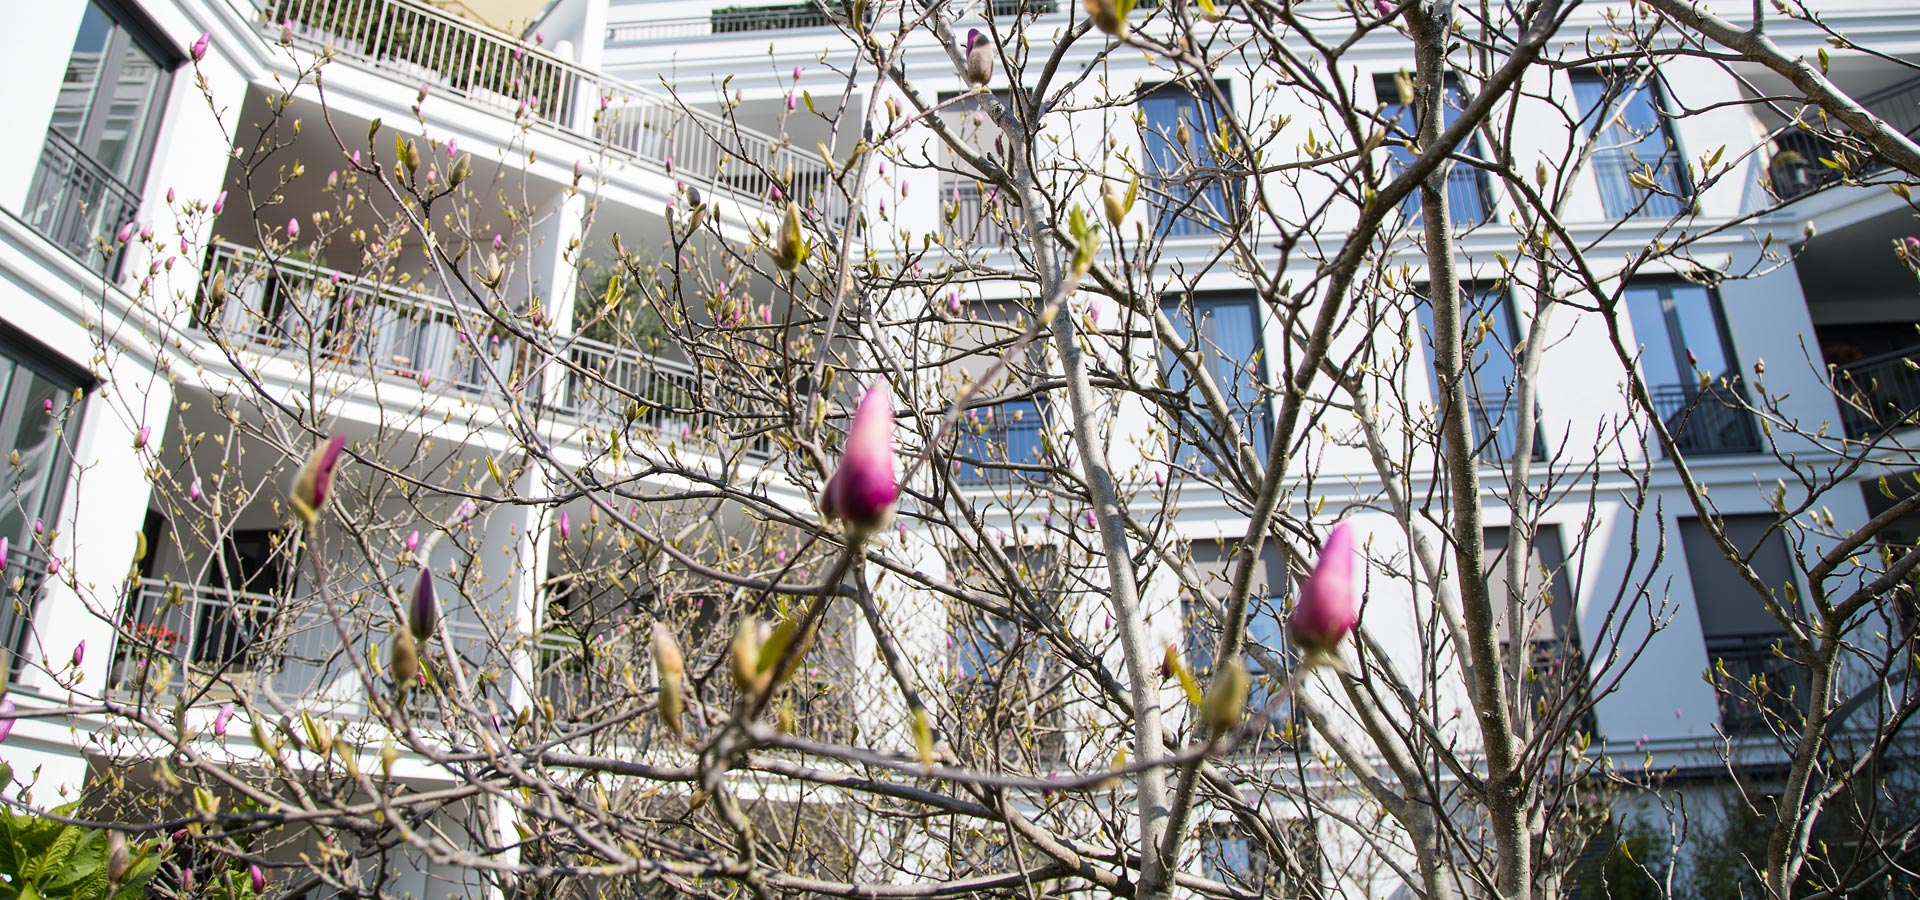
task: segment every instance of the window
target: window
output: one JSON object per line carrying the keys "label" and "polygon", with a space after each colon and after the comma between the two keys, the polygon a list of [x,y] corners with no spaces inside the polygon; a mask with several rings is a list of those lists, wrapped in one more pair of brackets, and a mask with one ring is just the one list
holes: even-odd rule
{"label": "window", "polygon": [[[1139,100],[1143,119],[1147,193],[1156,211],[1155,236],[1159,238],[1197,236],[1228,231],[1238,219],[1235,209],[1239,196],[1238,180],[1229,178],[1214,151],[1214,137],[1220,130],[1223,117],[1210,92],[1196,93],[1185,84],[1168,84],[1149,91]],[[1223,83],[1218,87],[1223,95],[1227,89]]]}
{"label": "window", "polygon": [[105,239],[138,213],[139,195],[175,61],[151,35],[151,30],[118,8],[96,1],[87,5],[71,54],[27,204],[25,219],[47,238],[106,273],[111,260],[92,252],[96,239]]}
{"label": "window", "polygon": [[[1180,338],[1203,359],[1210,375],[1238,418],[1243,439],[1250,443],[1256,456],[1265,458],[1270,429],[1269,414],[1264,389],[1265,380],[1258,312],[1252,297],[1171,298],[1162,306]],[[1177,464],[1204,467],[1211,464],[1198,441],[1212,443],[1211,415],[1189,371],[1169,352],[1164,352],[1160,364],[1169,389],[1186,398],[1181,414],[1191,420],[1178,429],[1173,457]]]}
{"label": "window", "polygon": [[[1592,164],[1607,217],[1616,219],[1639,215],[1666,217],[1679,214],[1688,204],[1690,193],[1683,159],[1678,153],[1661,107],[1657,79],[1627,70],[1575,72],[1572,83],[1582,119],[1583,136],[1593,136]],[[1642,185],[1651,184],[1654,190],[1633,183],[1636,172],[1642,176]]]}
{"label": "window", "polygon": [[[1293,665],[1295,655],[1285,635],[1284,621],[1291,582],[1279,547],[1266,546],[1256,569],[1249,596],[1243,659],[1252,683],[1246,707],[1250,714],[1266,708],[1289,674],[1289,670],[1269,671],[1261,660],[1263,656],[1276,660],[1284,667]],[[1189,597],[1184,600],[1184,641],[1186,660],[1204,684],[1214,667],[1222,625],[1209,608]],[[1268,730],[1259,740],[1239,748],[1242,753],[1261,754],[1282,747],[1302,750],[1307,744],[1307,723],[1303,710],[1285,701],[1272,710]],[[1194,564],[1207,578],[1206,589],[1217,598],[1227,595],[1237,558],[1232,552],[1234,545],[1224,542],[1195,542],[1191,548]]]}
{"label": "window", "polygon": [[1715,296],[1705,287],[1678,282],[1658,282],[1629,284],[1623,295],[1640,346],[1640,370],[1658,413],[1682,450],[1690,454],[1741,453],[1758,451],[1760,443],[1751,417],[1745,409],[1739,371]]}
{"label": "window", "polygon": [[[1458,229],[1484,223],[1489,217],[1492,205],[1484,171],[1469,165],[1454,163],[1447,176],[1447,195],[1450,222]],[[1376,76],[1376,95],[1387,102],[1380,116],[1408,138],[1418,134],[1418,125],[1415,108],[1401,103],[1393,74]],[[1458,82],[1450,77],[1446,80],[1442,130],[1452,126],[1468,101]],[[1389,147],[1392,161],[1388,172],[1396,176],[1412,164],[1415,156],[1405,145],[1394,144]],[[1402,201],[1402,215],[1411,223],[1417,224],[1423,221],[1419,191],[1413,191]],[[1459,149],[1467,156],[1480,156],[1480,148],[1477,136],[1469,136]]]}
{"label": "window", "polygon": [[[1784,629],[1732,562],[1727,560],[1706,524],[1697,519],[1681,519],[1679,530],[1715,685],[1718,690],[1722,724],[1730,734],[1768,733],[1770,718],[1797,715],[1808,689],[1807,670],[1798,663],[1781,657],[1772,650],[1784,637]],[[1796,564],[1771,514],[1730,515],[1721,519],[1729,541],[1743,554],[1748,554],[1759,581],[1768,586],[1776,602],[1793,611]],[[1757,692],[1750,685],[1761,684]]]}
{"label": "window", "polygon": [[[1491,528],[1484,530],[1486,578],[1496,622],[1496,629],[1504,648],[1511,646],[1515,630],[1522,633],[1531,672],[1525,684],[1529,707],[1537,721],[1589,704],[1587,668],[1575,615],[1577,601],[1572,591],[1559,528],[1541,525],[1530,540],[1525,585],[1519,601],[1524,622],[1516,630],[1508,615],[1509,586],[1507,572],[1510,531],[1506,528]],[[1574,723],[1575,730],[1596,735],[1598,726],[1591,709],[1585,709]]]}
{"label": "window", "polygon": [[[1515,353],[1520,335],[1508,293],[1503,286],[1463,285],[1462,310],[1463,343],[1479,334],[1478,343],[1465,349],[1469,377],[1467,387],[1472,436],[1484,456],[1496,462],[1511,459],[1516,448],[1514,431],[1518,425],[1513,394],[1517,372]],[[1423,296],[1415,307],[1427,349],[1428,370],[1436,407],[1444,402],[1435,366],[1434,311],[1431,301]],[[1536,428],[1530,456],[1536,460],[1545,458],[1544,442]]]}
{"label": "window", "polygon": [[942,727],[962,757],[994,758],[1009,764],[1059,759],[1066,751],[1065,692],[1061,689],[1062,667],[1055,665],[1051,645],[1026,610],[1029,597],[1044,610],[1060,609],[1075,601],[1062,597],[1071,587],[1067,570],[1055,564],[1052,549],[1044,547],[1007,547],[1006,554],[1015,567],[1011,581],[973,567],[961,579],[983,595],[1008,604],[1006,614],[957,601],[948,607],[947,624],[953,676],[949,683],[950,704],[943,710]]}
{"label": "window", "polygon": [[[32,607],[46,578],[47,560],[41,541],[53,526],[35,527],[41,522],[57,522],[72,452],[70,441],[79,424],[82,402],[75,397],[84,380],[53,356],[12,336],[0,325],[0,536],[9,540],[8,566],[0,575],[0,641],[12,664],[24,652]],[[20,456],[17,466],[6,461],[15,452]]]}
{"label": "window", "polygon": [[1270,853],[1268,847],[1238,822],[1216,822],[1201,826],[1197,845],[1205,877],[1245,892],[1279,900],[1305,900],[1322,897],[1320,847],[1313,824],[1305,819],[1270,824],[1270,831],[1280,843],[1279,854]]}
{"label": "window", "polygon": [[958,436],[954,453],[960,481],[964,484],[1008,483],[1031,480],[1033,475],[1017,467],[1043,463],[1042,436],[1044,425],[1041,404],[1034,399],[1008,400],[993,406],[971,409],[955,426]]}
{"label": "window", "polygon": [[[975,174],[974,163],[962,158],[943,142],[941,151],[948,171],[942,175],[942,208],[945,238],[962,246],[991,246],[1005,249],[1012,245],[1021,227],[1018,208],[999,196],[997,188],[984,185]],[[980,153],[1005,165],[1007,156],[1004,131],[988,112],[984,96],[947,94],[941,98],[948,106],[942,116],[959,137]],[[1001,103],[1008,116],[1017,116],[1019,108],[1011,91],[1003,90],[988,92]]]}

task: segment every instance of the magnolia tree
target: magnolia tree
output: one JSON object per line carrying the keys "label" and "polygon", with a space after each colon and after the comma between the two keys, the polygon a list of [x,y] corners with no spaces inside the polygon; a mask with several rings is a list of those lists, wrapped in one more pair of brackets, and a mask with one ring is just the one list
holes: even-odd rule
{"label": "magnolia tree", "polygon": [[[1882,184],[1906,201],[1920,150],[1817,59],[1782,51],[1769,33],[1814,34],[1844,58],[1910,70],[1789,2],[1719,16],[1689,2],[1366,5],[1092,1],[1066,25],[1013,6],[830,4],[826,51],[773,128],[845,137],[810,156],[748,153],[741,98],[683,87],[681,136],[730,154],[716,174],[686,172],[670,207],[638,217],[598,198],[624,159],[619,105],[600,103],[601,150],[557,165],[528,153],[554,90],[502,76],[518,102],[516,142],[492,158],[461,150],[436,120],[433,83],[404,127],[352,119],[327,102],[331,21],[287,22],[281,44],[303,76],[219,116],[236,156],[222,197],[172,203],[182,226],[243,244],[170,248],[129,230],[101,252],[206,260],[201,281],[140,280],[142,298],[191,320],[193,336],[166,344],[176,416],[144,446],[156,511],[132,579],[82,599],[118,632],[107,684],[76,682],[59,634],[41,624],[25,663],[64,688],[67,705],[28,713],[99,722],[84,802],[54,810],[19,771],[24,809],[114,834],[107,874],[165,894],[667,894],[1263,896],[1854,895],[1905,882],[1920,819],[1903,774],[1915,550],[1898,538],[1920,491],[1898,468],[1911,440],[1879,387],[1830,376],[1814,349],[1793,366],[1832,397],[1781,396],[1707,346],[1683,344],[1676,407],[1628,318],[1652,275],[1674,290],[1740,285],[1822,246],[1816,235],[1767,231],[1789,196],[1781,173],[1812,173],[1812,196]],[[1623,735],[1597,736],[1594,709],[1644,668],[1677,615],[1663,515],[1688,515],[1775,637],[1752,670],[1709,669],[1726,730],[1695,749],[1688,788]],[[1743,434],[1778,483],[1745,486],[1772,511],[1759,529],[1729,524],[1699,460]],[[1544,419],[1548,351],[1576,345],[1592,415]],[[1570,225],[1596,171],[1621,185],[1608,227]],[[1692,117],[1738,123],[1687,156],[1668,137]],[[1254,298],[1243,321],[1206,302],[1220,284]],[[1882,243],[1856,253],[1913,266],[1920,253]],[[1804,413],[1836,398],[1852,430]],[[101,328],[102,360],[128,352],[125,335]],[[1169,98],[1178,115],[1150,123],[1135,111]]]}

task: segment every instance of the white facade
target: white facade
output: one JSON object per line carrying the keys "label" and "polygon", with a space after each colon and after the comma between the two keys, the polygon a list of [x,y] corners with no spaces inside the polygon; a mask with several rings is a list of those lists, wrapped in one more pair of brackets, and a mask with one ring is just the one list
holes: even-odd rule
{"label": "white facade", "polygon": [[[127,676],[114,636],[125,579],[159,482],[175,504],[194,480],[218,498],[218,474],[279,486],[305,452],[331,428],[368,442],[427,435],[434,445],[405,463],[428,488],[385,509],[404,536],[408,521],[450,522],[473,491],[557,492],[564,479],[536,464],[489,475],[528,436],[500,396],[532,367],[509,350],[476,351],[459,333],[480,321],[429,289],[331,288],[392,310],[410,345],[341,350],[350,362],[321,363],[276,351],[271,334],[222,345],[198,325],[210,268],[284,249],[285,220],[320,229],[345,214],[321,183],[351,170],[330,134],[357,148],[372,121],[384,124],[369,150],[392,165],[394,133],[416,140],[440,179],[450,170],[449,141],[473,156],[474,180],[530,212],[531,227],[481,205],[472,233],[512,235],[503,255],[523,326],[563,336],[574,331],[579,261],[611,258],[607,235],[620,231],[629,247],[662,244],[684,220],[685,183],[707,191],[717,239],[746,248],[777,212],[758,183],[731,190],[712,142],[661,138],[648,117],[714,124],[724,112],[754,131],[727,152],[818,177],[817,141],[843,159],[897,92],[836,74],[852,64],[839,31],[794,12],[757,22],[716,2],[559,0],[523,39],[480,32],[420,12],[471,52],[514,53],[550,95],[526,102],[423,66],[300,17],[283,32],[243,0],[149,0],[114,7],[173,71],[158,104],[149,160],[130,181],[140,229],[104,288],[98,251],[63,247],[33,207],[62,83],[88,3],[45,0],[0,35],[11,89],[0,93],[0,117],[16,131],[0,152],[0,352],[84,393],[71,412],[0,408],[0,423],[17,413],[59,415],[70,459],[42,511],[44,540],[15,531],[7,585],[27,562],[23,545],[61,562],[36,595],[18,653],[59,664],[83,640],[90,652],[62,678],[37,665],[16,666],[8,694],[24,709],[78,704]],[[1682,520],[1692,515],[1678,474],[1642,436],[1612,433],[1630,414],[1626,379],[1599,316],[1562,315],[1540,381],[1541,430],[1557,470],[1574,475],[1543,521],[1585,536],[1567,571],[1574,632],[1586,660],[1640,654],[1596,710],[1596,747],[1651,770],[1711,768],[1726,746],[1720,702],[1706,681],[1713,616],[1702,614]],[[1759,233],[1840,235],[1758,277],[1700,290],[1721,313],[1728,369],[1758,375],[1783,421],[1844,423],[1821,352],[1876,326],[1920,344],[1911,281],[1863,259],[1912,227],[1903,202],[1885,190],[1833,190],[1748,225],[1701,237],[1693,253],[1735,271],[1760,263]],[[560,515],[539,505],[490,504],[471,524],[421,553],[467,576],[442,586],[467,637],[538,631]],[[1378,542],[1366,618],[1389,658],[1420,658],[1409,628],[1423,599],[1387,567],[1408,557],[1390,517],[1351,508],[1378,498],[1378,472],[1353,440],[1314,439],[1314,486],[1283,501],[1294,516],[1352,514]],[[1680,158],[1761,142],[1772,126],[1739,104],[1744,87],[1718,68],[1681,61],[1665,72],[1669,107],[1712,111],[1673,120]],[[94,713],[20,721],[0,754],[19,773],[39,768],[36,801],[86,786],[90,759],[125,753]],[[945,151],[923,127],[888,152],[888,174],[863,211],[873,231],[939,232],[957,183],[923,163]],[[1771,515],[1774,482],[1795,476],[1752,437],[1688,460],[1722,515]],[[340,664],[338,640],[316,627],[275,686],[341,720],[366,713],[365,691]],[[1009,546],[1059,545],[1085,509],[975,488],[979,518]],[[551,373],[535,392],[576,414],[538,419],[534,432],[569,464],[604,458],[606,425],[625,410],[569,398],[564,377]],[[1590,169],[1563,221],[1598,260],[1645,248],[1655,225],[1609,214],[1602,174]],[[1107,452],[1143,510],[1167,452],[1144,409],[1114,408]],[[1149,151],[1131,119],[1110,111],[1061,117],[1061,156],[1143,158]],[[1198,545],[1244,538],[1247,518],[1199,481],[1185,481],[1169,533]],[[1894,0],[1854,0],[1830,12],[1895,56],[1920,58],[1920,16]],[[938,598],[908,593],[884,610],[925,670],[952,667]],[[855,636],[855,663],[872,692],[863,737],[906,748],[906,704],[891,692],[871,640]],[[230,155],[273,121],[265,105],[298,79],[275,135],[307,169],[291,182],[276,160],[247,176]],[[1755,209],[1751,187],[1769,161],[1757,153],[1697,200],[1703,224]],[[133,602],[166,603],[169,578],[216,605],[222,592],[162,543]],[[1516,238],[1495,195],[1486,226],[1461,240],[1462,260],[1483,279]],[[1223,71],[1228,96],[1256,118],[1315,115],[1284,91]],[[964,92],[946,49],[919,37],[904,58],[921,91]],[[1145,585],[1153,644],[1181,644],[1185,618],[1177,585],[1164,578]],[[1868,520],[1875,477],[1914,466],[1910,455],[1892,454],[1846,477],[1863,488],[1828,507],[1841,525]],[[1407,63],[1404,42],[1380,37],[1350,54],[1362,92]],[[662,422],[627,464],[710,452],[685,423]],[[1838,53],[1835,69],[1854,90],[1919,89],[1892,66]],[[1168,290],[1217,245],[1206,233],[1169,239],[1155,275]],[[390,890],[432,897],[467,877],[413,853]],[[275,314],[259,282],[227,281],[234,333]],[[531,651],[522,647],[505,663],[520,677],[496,694],[506,713],[539,705]],[[935,571],[944,565],[932,538],[912,528],[884,539],[898,558]],[[272,418],[279,441],[233,446],[218,441],[230,414]],[[765,493],[798,516],[812,516],[812,488],[771,467]],[[378,266],[337,254],[287,262],[315,283]],[[659,369],[663,382],[693,371],[635,351],[576,344],[570,352]],[[1165,73],[1135,56],[1110,60],[1105,85],[1154,84]],[[1145,342],[1095,335],[1096,354],[1155,371]],[[1080,769],[1106,764],[1120,745],[1113,736],[1085,736],[1063,762]],[[968,310],[1032,294],[1009,281],[956,289]],[[1185,288],[1197,297],[1239,297],[1247,281],[1219,267]],[[263,533],[286,521],[267,488],[233,526]],[[1407,397],[1433,396],[1423,343],[1408,336]],[[1610,592],[1639,575],[1664,592],[1614,617]],[[395,238],[390,273],[426,268],[418,238]],[[1470,743],[1461,695],[1436,698],[1445,726]],[[1550,158],[1567,135],[1544,128],[1515,158]],[[1485,469],[1490,528],[1500,527],[1501,469]],[[449,776],[411,756],[396,770],[429,786]],[[1098,605],[1067,611],[1073,629],[1103,629]],[[1801,463],[1833,456],[1817,442],[1781,443]],[[373,597],[409,569],[396,551],[393,569],[368,576]],[[978,241],[951,248],[1004,264],[1007,250]],[[324,108],[308,66],[329,45]],[[1255,349],[1285,344],[1276,322],[1262,318]],[[1784,28],[1774,39],[1810,51],[1821,37]],[[1032,22],[1034,42],[1071,19],[1051,13]],[[658,87],[664,78],[699,115],[676,111]],[[1339,884],[1353,896],[1392,890],[1385,875],[1377,884]],[[1424,263],[1408,243],[1401,264],[1415,282]],[[205,31],[213,49],[195,63],[188,48]],[[574,524],[588,520],[590,503],[564,506]],[[117,221],[87,235],[116,245]],[[303,408],[330,424],[292,425]],[[1154,212],[1143,202],[1132,215],[1150,229]],[[836,124],[804,112],[841,108]],[[595,115],[636,127],[596,127]],[[1417,494],[1432,478],[1407,475]],[[1331,689],[1310,687],[1339,710]]]}

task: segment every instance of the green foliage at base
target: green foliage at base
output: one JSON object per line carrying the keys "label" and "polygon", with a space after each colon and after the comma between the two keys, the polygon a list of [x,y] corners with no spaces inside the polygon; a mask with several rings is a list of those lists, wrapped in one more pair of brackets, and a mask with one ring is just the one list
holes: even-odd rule
{"label": "green foliage at base", "polygon": [[[138,900],[146,895],[146,886],[161,865],[156,840],[127,843],[131,862],[121,882],[115,885],[109,878],[109,832],[86,828],[11,810],[0,810],[0,871],[11,876],[0,882],[0,900]],[[79,804],[70,804],[51,810],[54,816],[72,816]],[[10,781],[11,770],[0,764],[0,785]]]}

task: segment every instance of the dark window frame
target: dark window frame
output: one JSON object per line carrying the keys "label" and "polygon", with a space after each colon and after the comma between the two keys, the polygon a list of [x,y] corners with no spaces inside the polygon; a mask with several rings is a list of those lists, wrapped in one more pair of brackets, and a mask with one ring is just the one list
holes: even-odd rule
{"label": "dark window frame", "polygon": [[[1232,216],[1241,206],[1245,192],[1244,178],[1228,175],[1207,137],[1215,132],[1221,115],[1211,93],[1199,92],[1189,81],[1170,81],[1141,86],[1136,102],[1142,120],[1143,183],[1154,188],[1147,198],[1154,217],[1153,232],[1155,239],[1218,236],[1236,228]],[[1203,183],[1198,187],[1173,182],[1174,172],[1162,171],[1175,145],[1180,118],[1170,125],[1152,122],[1147,103],[1171,98],[1176,102],[1185,97],[1198,120],[1187,123],[1193,140],[1181,149],[1193,164],[1210,166],[1222,173],[1216,181]],[[1218,78],[1212,81],[1230,108],[1234,101],[1231,82]],[[1220,209],[1207,210],[1208,198],[1216,193]]]}
{"label": "dark window frame", "polygon": [[[1490,222],[1494,214],[1494,195],[1488,175],[1483,169],[1455,161],[1447,177],[1450,225],[1455,229],[1470,228]],[[1412,137],[1418,125],[1415,109],[1399,102],[1395,73],[1376,73],[1374,81],[1376,96],[1381,102],[1380,118],[1403,129]],[[1466,106],[1467,99],[1464,88],[1450,72],[1444,80],[1448,98],[1442,102],[1448,112],[1457,112]],[[1407,224],[1417,225],[1423,221],[1420,191],[1411,191],[1401,202],[1401,213]],[[1390,143],[1389,173],[1398,176],[1414,158],[1411,149]],[[1479,133],[1469,132],[1466,144],[1458,152],[1470,156],[1482,155]],[[1475,204],[1474,215],[1463,218],[1464,205],[1457,201],[1470,196]]]}
{"label": "dark window frame", "polygon": [[[1696,284],[1676,277],[1635,278],[1624,286],[1621,294],[1641,357],[1653,350],[1643,323],[1634,318],[1626,290],[1654,290],[1661,304],[1661,331],[1668,359],[1679,381],[1675,383],[1655,382],[1648,378],[1646,364],[1637,362],[1637,372],[1681,451],[1688,455],[1728,455],[1759,452],[1763,447],[1748,404],[1741,362],[1720,293],[1711,286]],[[1718,349],[1726,363],[1724,371],[1710,374],[1709,383],[1703,387],[1693,375],[1694,365],[1686,358],[1694,343],[1684,332],[1678,312],[1679,290],[1698,291],[1703,295],[1715,329]],[[1697,419],[1701,424],[1695,429],[1690,427]]]}
{"label": "dark window frame", "polygon": [[[1271,378],[1265,346],[1263,307],[1257,295],[1247,291],[1228,291],[1163,295],[1161,309],[1178,329],[1189,325],[1184,336],[1190,350],[1200,353],[1204,360],[1211,362],[1220,356],[1219,347],[1200,339],[1198,327],[1211,308],[1230,305],[1246,305],[1252,318],[1257,383],[1218,385],[1230,403],[1251,399],[1251,406],[1237,411],[1242,417],[1242,435],[1253,447],[1256,457],[1265,458],[1274,436],[1274,412],[1265,388]],[[1192,396],[1197,390],[1197,383],[1189,383],[1185,369],[1163,349],[1158,355],[1161,374],[1171,390],[1179,391],[1182,383],[1193,414],[1207,421],[1209,414],[1203,402],[1196,402]],[[1169,429],[1173,462],[1206,471],[1212,470],[1212,461],[1199,445],[1185,442],[1182,428]],[[1251,398],[1242,396],[1243,391],[1252,393]]]}
{"label": "dark window frame", "polygon": [[[1617,67],[1577,69],[1570,73],[1570,86],[1580,118],[1575,124],[1582,138],[1601,142],[1607,135],[1595,135],[1595,128],[1621,108],[1622,102],[1646,103],[1654,116],[1657,129],[1666,146],[1659,159],[1667,165],[1653,165],[1655,179],[1675,196],[1669,197],[1632,186],[1627,180],[1630,171],[1624,168],[1614,174],[1612,167],[1634,160],[1634,151],[1653,134],[1642,135],[1632,146],[1596,149],[1589,162],[1606,217],[1610,220],[1679,215],[1689,207],[1698,190],[1692,183],[1686,154],[1673,123],[1664,76],[1657,68],[1645,79],[1644,88],[1629,95],[1620,87],[1629,78],[1639,78],[1639,73],[1630,68]],[[1598,102],[1589,107],[1580,100],[1582,85],[1599,84]],[[1615,190],[1624,191],[1631,201],[1622,206],[1611,201],[1606,179],[1618,178]],[[1624,115],[1610,128],[1630,128]]]}

